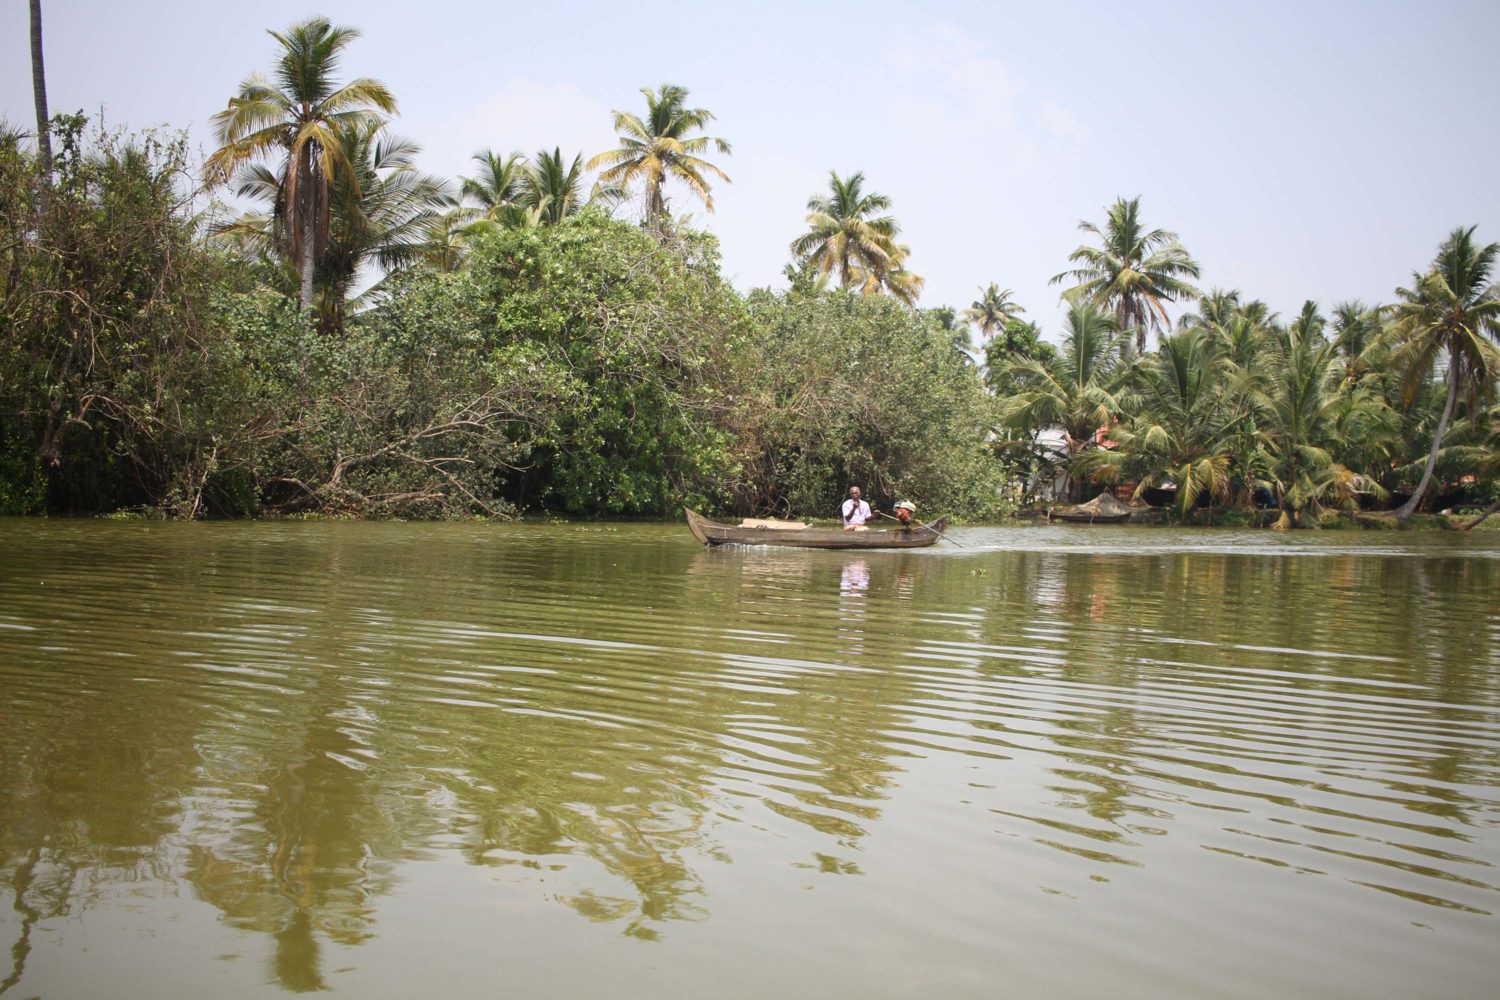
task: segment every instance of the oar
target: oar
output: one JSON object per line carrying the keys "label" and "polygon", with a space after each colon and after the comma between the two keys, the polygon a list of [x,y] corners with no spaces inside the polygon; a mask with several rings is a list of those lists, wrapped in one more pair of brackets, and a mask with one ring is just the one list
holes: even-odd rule
{"label": "oar", "polygon": [[[956,541],[947,537],[943,531],[933,528],[932,525],[937,522],[933,522],[922,526],[935,531],[941,539],[959,547],[967,547]],[[943,520],[942,518],[937,520]]]}
{"label": "oar", "polygon": [[[918,527],[928,528],[938,534],[940,538],[950,543],[960,547],[965,547],[960,543],[946,536],[944,532],[932,528],[932,523],[924,525],[918,525]],[[884,513],[876,510],[877,515],[902,523],[899,518]],[[912,527],[908,524],[907,527]]]}

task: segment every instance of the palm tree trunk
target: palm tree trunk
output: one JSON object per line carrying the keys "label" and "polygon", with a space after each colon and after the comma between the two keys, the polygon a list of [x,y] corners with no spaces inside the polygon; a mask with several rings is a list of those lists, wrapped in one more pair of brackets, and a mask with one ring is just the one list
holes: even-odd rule
{"label": "palm tree trunk", "polygon": [[299,299],[301,312],[306,312],[312,307],[316,264],[316,242],[318,215],[318,198],[313,166],[315,153],[314,144],[310,143],[304,147],[303,160],[297,167],[301,172],[296,199],[301,215],[300,252],[299,268],[301,277]]}
{"label": "palm tree trunk", "polygon": [[1123,361],[1130,362],[1136,355],[1134,339],[1130,326],[1130,312],[1128,304],[1122,300],[1116,309],[1116,318],[1118,329],[1117,336],[1121,337],[1121,357]]}
{"label": "palm tree trunk", "polygon": [[46,96],[40,0],[30,0],[30,32],[32,63],[32,77],[37,126],[38,157],[44,180],[44,188],[50,188],[52,175],[51,151],[49,131],[50,120]]}
{"label": "palm tree trunk", "polygon": [[648,183],[647,214],[647,220],[649,227],[658,232],[662,230],[662,221],[665,214],[665,205],[661,190],[661,186],[659,182],[653,185]]}
{"label": "palm tree trunk", "polygon": [[1500,510],[1500,498],[1496,498],[1481,514],[1471,521],[1457,526],[1458,530],[1465,531],[1473,529],[1497,511]]}
{"label": "palm tree trunk", "polygon": [[317,237],[321,205],[318,174],[315,168],[318,154],[317,143],[309,142],[303,146],[298,163],[290,168],[297,171],[294,197],[289,198],[288,210],[296,213],[292,225],[298,232],[299,239],[293,243],[293,249],[298,252],[297,263],[300,274],[299,306],[303,313],[312,307],[316,266]]}
{"label": "palm tree trunk", "polygon": [[313,297],[315,265],[315,248],[316,220],[314,212],[310,211],[306,214],[302,227],[300,308],[304,313],[311,308]]}
{"label": "palm tree trunk", "polygon": [[1431,480],[1440,447],[1456,404],[1459,376],[1458,363],[1456,358],[1450,357],[1448,376],[1448,391],[1444,410],[1437,428],[1421,480],[1410,499],[1394,515],[1400,520],[1407,520],[1417,508]]}

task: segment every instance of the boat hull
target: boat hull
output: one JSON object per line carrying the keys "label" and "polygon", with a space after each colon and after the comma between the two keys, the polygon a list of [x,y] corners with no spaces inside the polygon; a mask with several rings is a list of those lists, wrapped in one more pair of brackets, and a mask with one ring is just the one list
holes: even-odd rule
{"label": "boat hull", "polygon": [[736,544],[819,549],[905,549],[931,546],[941,538],[946,526],[946,518],[908,529],[853,531],[809,528],[794,530],[763,527],[744,527],[720,524],[703,517],[692,510],[686,510],[689,528],[700,543],[709,546]]}

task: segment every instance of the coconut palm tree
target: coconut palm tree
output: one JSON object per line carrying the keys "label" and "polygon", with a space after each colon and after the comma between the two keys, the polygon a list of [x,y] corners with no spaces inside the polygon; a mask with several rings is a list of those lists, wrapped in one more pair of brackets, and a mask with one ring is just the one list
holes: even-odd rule
{"label": "coconut palm tree", "polygon": [[1275,493],[1282,513],[1277,528],[1299,527],[1306,512],[1318,519],[1326,505],[1349,506],[1357,489],[1378,487],[1337,460],[1336,455],[1348,445],[1351,430],[1361,440],[1375,437],[1388,412],[1379,393],[1346,382],[1345,360],[1337,344],[1324,337],[1325,322],[1314,303],[1307,301],[1297,319],[1275,338],[1264,362],[1265,373],[1250,402],[1256,405],[1263,430],[1257,445],[1269,485]]}
{"label": "coconut palm tree", "polygon": [[1079,471],[1101,482],[1116,482],[1126,477],[1137,481],[1137,497],[1150,487],[1171,484],[1177,488],[1176,505],[1179,516],[1186,516],[1203,494],[1222,499],[1229,498],[1233,457],[1255,444],[1245,440],[1248,401],[1224,379],[1222,367],[1215,362],[1214,350],[1200,329],[1188,329],[1164,338],[1158,349],[1131,368],[1132,404],[1136,417],[1111,429],[1109,437],[1119,447],[1089,451],[1075,463]]}
{"label": "coconut palm tree", "polygon": [[1398,364],[1407,374],[1409,395],[1429,377],[1440,357],[1447,356],[1446,399],[1418,486],[1395,515],[1404,521],[1416,510],[1432,479],[1438,455],[1461,390],[1467,390],[1472,404],[1479,391],[1491,384],[1500,368],[1500,356],[1491,340],[1500,339],[1500,291],[1488,282],[1500,249],[1496,242],[1481,247],[1473,240],[1474,227],[1455,229],[1441,245],[1427,274],[1415,274],[1412,289],[1397,288],[1400,301],[1393,308],[1393,334],[1399,344]]}
{"label": "coconut palm tree", "polygon": [[644,185],[646,221],[658,227],[666,213],[666,200],[661,190],[668,179],[680,180],[713,212],[713,203],[706,174],[713,174],[728,184],[731,180],[723,170],[698,156],[712,146],[721,154],[729,155],[732,147],[722,138],[689,134],[704,129],[715,117],[707,109],[686,107],[687,88],[664,83],[655,91],[643,87],[640,92],[646,97],[647,113],[644,119],[630,112],[614,110],[614,126],[622,143],[619,148],[595,155],[586,166],[591,170],[608,165],[599,177],[603,183],[627,189],[638,181]]}
{"label": "coconut palm tree", "polygon": [[904,262],[909,253],[909,248],[903,245],[897,248],[899,252],[895,260],[896,266],[882,275],[877,273],[870,276],[878,279],[879,284],[872,292],[882,286],[890,294],[908,306],[915,306],[925,283],[925,279],[906,268]]}
{"label": "coconut palm tree", "polygon": [[1185,313],[1179,318],[1178,329],[1202,329],[1211,343],[1222,348],[1226,345],[1230,351],[1259,348],[1259,339],[1276,325],[1276,316],[1262,300],[1243,300],[1238,290],[1214,289],[1197,300],[1195,310]]}
{"label": "coconut palm tree", "polygon": [[978,327],[982,339],[988,340],[1025,312],[1024,308],[1012,300],[1011,289],[1000,290],[995,282],[981,289],[981,296],[964,311],[964,319]]}
{"label": "coconut palm tree", "polygon": [[[382,122],[370,120],[352,129],[341,129],[331,138],[339,147],[339,155],[352,166],[352,179],[338,178],[330,194],[329,223],[317,265],[319,326],[326,332],[341,330],[351,288],[364,265],[372,263],[389,272],[423,260],[448,270],[453,264],[445,226],[455,201],[443,180],[417,171],[414,160],[421,148],[409,140],[391,134]],[[277,217],[283,206],[279,176],[260,163],[243,167],[238,195],[267,204],[269,210],[250,212],[213,232],[213,237],[235,243],[263,257],[270,257],[277,244],[277,233],[282,227]]]}
{"label": "coconut palm tree", "polygon": [[575,156],[570,164],[566,162],[558,147],[551,152],[539,151],[523,176],[518,201],[521,206],[535,212],[537,220],[543,225],[554,225],[579,212],[585,203],[583,193],[583,166],[581,154]]}
{"label": "coconut palm tree", "polygon": [[[914,306],[925,283],[925,279],[907,269],[904,264],[911,250],[907,245],[894,245],[890,266],[883,270],[854,267],[851,286],[858,287],[862,295],[869,296],[885,291],[909,306]],[[969,336],[966,330],[964,335],[966,344]]]}
{"label": "coconut palm tree", "polygon": [[1193,311],[1183,313],[1178,322],[1179,329],[1193,327],[1208,327],[1226,322],[1233,316],[1241,313],[1245,305],[1241,299],[1241,292],[1236,289],[1227,290],[1215,288],[1200,296]]}
{"label": "coconut palm tree", "polygon": [[395,113],[396,101],[384,84],[364,77],[340,86],[334,82],[342,50],[360,34],[355,28],[331,25],[326,18],[317,17],[292,25],[285,33],[269,32],[281,47],[272,82],[255,73],[246,79],[225,110],[211,117],[219,147],[209,158],[204,172],[211,183],[225,183],[244,165],[263,158],[279,161],[276,175],[278,194],[278,246],[295,264],[301,276],[300,301],[304,310],[312,305],[316,262],[326,248],[334,184],[341,182],[358,186],[356,167],[345,157],[346,146],[337,139],[341,132],[352,136],[383,120],[381,113]]}
{"label": "coconut palm tree", "polygon": [[1382,361],[1386,350],[1384,326],[1380,308],[1368,307],[1358,300],[1342,302],[1334,306],[1332,316],[1333,342],[1336,350],[1344,362],[1345,376],[1349,382],[1357,382]]}
{"label": "coconut palm tree", "polygon": [[1199,266],[1180,243],[1175,233],[1162,229],[1146,231],[1140,220],[1139,197],[1127,201],[1121,197],[1108,209],[1104,229],[1082,220],[1078,229],[1098,238],[1102,246],[1080,245],[1068,258],[1081,266],[1052,277],[1050,284],[1071,280],[1078,284],[1066,294],[1073,298],[1084,298],[1113,310],[1122,332],[1134,332],[1136,353],[1144,353],[1148,329],[1161,330],[1170,326],[1163,303],[1198,297],[1198,290],[1185,279],[1199,277]]}
{"label": "coconut palm tree", "polygon": [[497,224],[508,208],[517,204],[523,190],[527,166],[526,156],[516,151],[504,156],[489,149],[482,149],[471,157],[479,167],[476,177],[461,177],[461,196],[476,206],[475,215],[480,219]]}
{"label": "coconut palm tree", "polygon": [[466,221],[463,207],[457,206],[449,209],[428,222],[425,228],[424,240],[418,258],[424,266],[439,272],[451,272],[459,270],[463,265],[469,248],[472,228],[477,223]]}
{"label": "coconut palm tree", "polygon": [[385,126],[369,122],[363,130],[339,134],[344,156],[354,167],[355,183],[341,182],[335,185],[332,202],[333,222],[320,266],[325,275],[326,299],[322,309],[326,329],[341,329],[346,301],[360,270],[371,262],[387,273],[427,260],[440,260],[442,255],[434,240],[440,235],[442,220],[457,202],[445,180],[419,171],[414,164],[421,147],[404,137],[392,135]]}
{"label": "coconut palm tree", "polygon": [[[1069,470],[1080,454],[1097,446],[1099,429],[1109,427],[1122,406],[1116,393],[1118,364],[1113,342],[1118,329],[1115,319],[1086,302],[1071,302],[1063,344],[1053,357],[1017,356],[1003,363],[998,377],[1020,389],[1000,404],[1000,418],[1005,427],[1033,436],[1054,428],[1061,431]],[[1066,488],[1072,491],[1071,475]]]}
{"label": "coconut palm tree", "polygon": [[910,249],[895,242],[900,229],[893,217],[875,215],[891,208],[888,196],[863,192],[864,175],[858,171],[845,179],[830,171],[830,196],[814,195],[807,203],[809,231],[790,244],[795,261],[815,268],[820,274],[838,274],[841,289],[857,288],[867,296],[885,288],[909,303],[914,301],[924,281],[904,268],[903,263]]}

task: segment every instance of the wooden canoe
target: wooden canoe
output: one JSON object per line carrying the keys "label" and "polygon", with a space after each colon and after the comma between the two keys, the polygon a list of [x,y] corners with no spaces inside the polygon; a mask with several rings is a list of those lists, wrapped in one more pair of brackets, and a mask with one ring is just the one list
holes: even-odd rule
{"label": "wooden canoe", "polygon": [[1091,523],[1096,524],[1119,523],[1127,521],[1132,517],[1132,513],[1106,515],[1070,512],[1052,512],[1049,517],[1053,520],[1076,523]]}
{"label": "wooden canoe", "polygon": [[744,527],[721,524],[705,518],[691,510],[685,509],[690,530],[696,539],[704,545],[740,544],[823,549],[899,549],[931,546],[940,538],[946,526],[946,517],[926,525],[886,530],[848,531],[840,529],[807,528],[792,530],[759,526]]}

